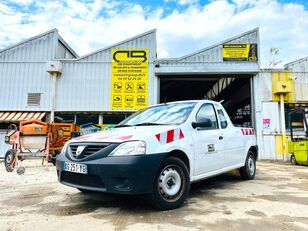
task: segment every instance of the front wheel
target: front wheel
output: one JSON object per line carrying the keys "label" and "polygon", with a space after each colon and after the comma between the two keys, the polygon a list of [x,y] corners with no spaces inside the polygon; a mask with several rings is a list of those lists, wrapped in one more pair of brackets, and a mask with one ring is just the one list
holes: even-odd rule
{"label": "front wheel", "polygon": [[297,165],[297,162],[295,157],[293,153],[290,158],[290,162],[294,165]]}
{"label": "front wheel", "polygon": [[254,179],[256,172],[256,161],[254,153],[251,151],[249,151],[247,157],[246,156],[245,167],[244,165],[241,169],[240,167],[240,173],[241,177],[245,180],[250,180]]}
{"label": "front wheel", "polygon": [[4,162],[5,167],[7,172],[12,172],[14,169],[14,162],[16,151],[12,149],[9,149],[6,153],[5,155]]}
{"label": "front wheel", "polygon": [[187,168],[184,162],[179,159],[175,157],[170,157],[165,159],[161,165],[157,174],[154,185],[153,192],[151,196],[151,201],[154,207],[161,210],[165,210],[174,209],[180,207],[184,202],[188,195],[190,187],[190,182],[189,173]]}

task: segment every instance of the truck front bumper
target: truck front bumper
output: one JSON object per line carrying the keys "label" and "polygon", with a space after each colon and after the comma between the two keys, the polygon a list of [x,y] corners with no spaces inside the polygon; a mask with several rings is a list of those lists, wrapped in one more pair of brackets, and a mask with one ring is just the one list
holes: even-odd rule
{"label": "truck front bumper", "polygon": [[70,160],[64,155],[59,155],[56,162],[58,178],[59,182],[65,185],[81,189],[111,193],[126,194],[144,194],[152,192],[155,179],[160,165],[167,153],[162,153],[158,154],[149,154],[137,156],[108,157],[82,162],[75,162],[78,163],[87,165],[88,173],[84,174],[69,172],[64,170],[64,162],[74,162]]}

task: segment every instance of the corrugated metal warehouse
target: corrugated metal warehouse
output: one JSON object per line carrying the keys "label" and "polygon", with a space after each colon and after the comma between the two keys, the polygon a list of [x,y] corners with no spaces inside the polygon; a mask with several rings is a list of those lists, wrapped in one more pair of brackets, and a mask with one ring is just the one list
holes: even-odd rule
{"label": "corrugated metal warehouse", "polygon": [[[247,126],[254,126],[256,129],[261,158],[277,158],[276,142],[275,137],[282,130],[275,121],[279,121],[279,104],[272,96],[271,88],[273,83],[272,70],[260,70],[260,57],[259,30],[257,28],[221,42],[212,46],[179,58],[165,59],[157,59],[156,36],[156,30],[152,30],[81,57],[64,41],[55,29],[29,39],[0,51],[0,127],[2,134],[0,138],[0,156],[3,156],[8,147],[4,145],[3,139],[5,130],[9,123],[16,122],[26,118],[34,118],[49,121],[59,117],[65,120],[72,120],[79,124],[90,122],[103,124],[114,124],[119,122],[136,110],[156,103],[190,99],[213,99],[219,101],[223,100],[224,105],[234,123]],[[298,78],[293,80],[295,85],[295,98],[286,102],[287,106],[300,102],[303,107],[308,100],[307,91],[308,84],[307,69],[308,63],[307,58],[286,65],[286,70],[279,70],[283,72],[289,70],[295,73]],[[264,121],[269,115],[273,117],[270,131],[264,127]],[[270,150],[267,146],[274,146]]]}

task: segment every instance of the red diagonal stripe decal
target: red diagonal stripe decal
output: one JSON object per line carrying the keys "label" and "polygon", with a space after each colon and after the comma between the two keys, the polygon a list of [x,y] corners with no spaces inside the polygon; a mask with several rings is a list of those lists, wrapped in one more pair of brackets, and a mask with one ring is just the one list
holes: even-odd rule
{"label": "red diagonal stripe decal", "polygon": [[184,135],[181,129],[180,130],[180,134],[179,139],[185,138],[184,137]]}
{"label": "red diagonal stripe decal", "polygon": [[158,141],[160,141],[160,134],[157,134],[155,135]]}
{"label": "red diagonal stripe decal", "polygon": [[133,135],[129,135],[125,136],[120,136],[115,138],[115,139],[124,140],[130,139],[132,136]]}
{"label": "red diagonal stripe decal", "polygon": [[167,143],[169,143],[173,141],[174,139],[174,130],[169,130],[167,133]]}

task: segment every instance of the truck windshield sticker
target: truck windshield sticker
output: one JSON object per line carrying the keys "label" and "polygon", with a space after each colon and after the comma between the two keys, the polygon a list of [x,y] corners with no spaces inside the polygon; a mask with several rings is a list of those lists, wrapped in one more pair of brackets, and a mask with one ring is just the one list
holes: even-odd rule
{"label": "truck windshield sticker", "polygon": [[90,135],[84,135],[86,136],[82,136],[75,139],[75,140],[82,141],[94,140],[97,141],[103,141],[109,139],[115,140],[119,140],[124,141],[129,139],[134,135],[120,135],[122,136],[116,135],[105,135],[98,137],[93,137]]}
{"label": "truck windshield sticker", "polygon": [[178,140],[184,138],[184,135],[181,129],[179,128],[175,129],[174,129],[161,133],[155,135],[158,141],[162,144],[167,144],[173,142],[173,141]]}

